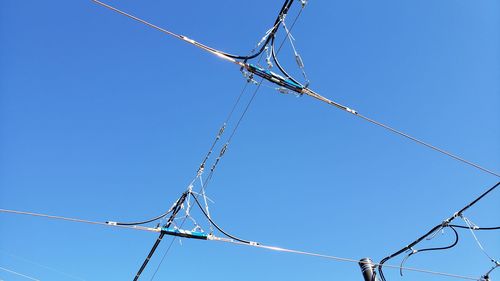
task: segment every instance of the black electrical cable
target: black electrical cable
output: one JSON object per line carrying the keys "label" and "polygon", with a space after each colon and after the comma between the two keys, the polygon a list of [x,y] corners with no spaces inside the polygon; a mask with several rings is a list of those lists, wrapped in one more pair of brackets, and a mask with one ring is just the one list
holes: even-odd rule
{"label": "black electrical cable", "polygon": [[449,246],[438,247],[434,247],[416,250],[414,250],[407,255],[402,261],[400,265],[400,275],[403,276],[403,267],[405,262],[412,256],[418,253],[423,252],[429,251],[446,250],[454,247],[458,244],[459,238],[458,232],[457,232],[453,226],[448,225],[447,227],[451,228],[453,230],[455,237],[455,239],[452,244],[448,245]]}
{"label": "black electrical cable", "polygon": [[286,15],[294,0],[286,0],[283,5],[274,23],[273,27],[266,40],[258,52],[251,55],[245,56],[234,55],[232,54],[227,53],[211,48],[209,48],[213,50],[212,51],[220,53],[226,56],[234,59],[249,60],[255,58],[261,54],[269,43],[275,36],[275,34],[277,31],[279,27],[281,21]]}
{"label": "black electrical cable", "polygon": [[[133,281],[137,281],[145,268],[146,267],[157,248],[159,244],[162,240],[165,234],[164,232],[161,232],[147,256],[137,273],[133,280]],[[175,218],[177,214],[181,209],[184,202],[188,194],[188,192],[183,192],[183,193],[172,208],[172,213],[166,223],[163,227],[167,228],[171,225]]]}
{"label": "black electrical cable", "polygon": [[133,225],[140,225],[152,222],[160,219],[166,216],[171,212],[172,212],[172,209],[171,209],[166,212],[160,215],[148,220],[136,222],[105,222],[109,224],[112,223],[118,225],[128,226]]}
{"label": "black electrical cable", "polygon": [[457,225],[449,225],[450,227],[466,229],[479,230],[500,230],[500,226],[496,227],[476,227],[470,228],[469,226]]}
{"label": "black electrical cable", "polygon": [[218,226],[210,217],[206,212],[202,206],[199,201],[196,197],[196,194],[191,194],[194,196],[192,196],[195,200],[196,203],[205,216],[215,228],[228,237],[232,239],[243,243],[250,244],[251,244],[251,241],[245,240],[234,236],[228,233]]}
{"label": "black electrical cable", "polygon": [[452,215],[452,216],[441,223],[435,226],[425,234],[406,246],[394,253],[382,259],[379,264],[378,268],[379,274],[382,280],[382,281],[386,281],[385,277],[383,273],[383,264],[389,260],[409,250],[426,238],[433,234],[436,231],[443,227],[447,226],[452,221],[459,216],[465,211],[474,205],[480,200],[488,194],[496,189],[500,184],[498,181],[497,183],[484,192],[479,196],[457,212]]}

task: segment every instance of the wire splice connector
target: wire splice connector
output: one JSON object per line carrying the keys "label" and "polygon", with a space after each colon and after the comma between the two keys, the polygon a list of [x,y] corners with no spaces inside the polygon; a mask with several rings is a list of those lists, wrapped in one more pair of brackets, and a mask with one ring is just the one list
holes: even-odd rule
{"label": "wire splice connector", "polygon": [[190,238],[204,240],[208,240],[208,234],[198,231],[192,231],[175,228],[168,228],[162,227],[164,228],[161,228],[162,233],[164,233],[168,235],[181,237],[186,238]]}

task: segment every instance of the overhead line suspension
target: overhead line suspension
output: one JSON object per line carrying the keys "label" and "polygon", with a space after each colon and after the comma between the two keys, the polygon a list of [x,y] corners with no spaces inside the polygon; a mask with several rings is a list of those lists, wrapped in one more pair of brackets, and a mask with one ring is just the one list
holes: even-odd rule
{"label": "overhead line suspension", "polygon": [[[271,82],[294,92],[300,95],[307,95],[337,108],[387,130],[433,150],[451,158],[480,170],[484,172],[500,178],[500,173],[493,171],[475,163],[458,156],[438,147],[430,144],[408,134],[365,116],[361,114],[357,111],[351,108],[329,99],[302,85],[288,75],[281,66],[280,69],[287,77],[283,77],[275,73],[255,65],[247,63],[247,60],[255,57],[265,49],[266,44],[273,40],[277,28],[279,24],[280,16],[277,19],[271,35],[267,37],[266,42],[258,53],[251,56],[239,56],[231,55],[198,42],[183,35],[180,35],[160,27],[102,2],[97,0],[91,0],[102,6],[153,28],[180,40],[184,41],[206,51],[238,65],[242,69],[244,69]],[[280,13],[288,12],[288,9],[293,1],[286,1]],[[277,62],[275,56],[272,57]],[[238,59],[244,59],[240,62]]]}

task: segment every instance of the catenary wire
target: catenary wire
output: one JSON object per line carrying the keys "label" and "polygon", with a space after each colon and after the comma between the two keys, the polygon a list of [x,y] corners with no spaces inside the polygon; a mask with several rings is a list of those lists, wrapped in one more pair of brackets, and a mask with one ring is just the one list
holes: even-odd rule
{"label": "catenary wire", "polygon": [[[334,256],[311,252],[295,250],[291,249],[273,246],[253,242],[251,243],[247,243],[236,241],[232,239],[221,238],[212,236],[209,240],[239,245],[242,245],[270,250],[274,251],[292,253],[296,254],[328,259],[344,262],[358,263],[360,260]],[[109,225],[103,222],[92,221],[66,217],[50,215],[38,213],[26,212],[4,209],[0,209],[0,212],[6,213],[43,217],[49,219],[63,220],[65,221],[81,223],[87,223],[95,225],[111,226],[114,227],[131,229],[136,230],[143,230],[153,232],[161,232],[161,228],[148,228],[128,227],[113,225]],[[410,267],[403,267],[404,270],[411,271],[458,278],[469,280],[478,280],[478,278],[471,277],[423,269]],[[397,265],[386,264],[385,267],[396,269],[401,267]],[[373,264],[377,266],[381,266],[381,264]]]}

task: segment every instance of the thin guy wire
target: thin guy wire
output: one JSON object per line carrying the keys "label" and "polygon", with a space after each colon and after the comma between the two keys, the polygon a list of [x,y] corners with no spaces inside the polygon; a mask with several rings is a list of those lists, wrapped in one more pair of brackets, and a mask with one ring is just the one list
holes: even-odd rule
{"label": "thin guy wire", "polygon": [[[247,81],[244,86],[237,98],[225,120],[223,124],[224,129],[231,118],[244,93],[245,93],[247,88],[250,81]],[[154,279],[160,267],[171,248],[177,237],[174,237],[171,241],[165,252],[162,257],[150,280]],[[209,158],[216,144],[219,140],[221,136],[220,130],[217,137],[211,146],[203,162],[204,165]],[[200,174],[191,182],[190,187],[199,176],[201,181],[201,175]],[[183,226],[187,218],[185,217],[181,223],[180,228]],[[205,191],[205,187],[202,183],[202,190]],[[211,178],[210,174],[213,174],[213,169],[210,173],[209,178]]]}
{"label": "thin guy wire", "polygon": [[[234,135],[239,125],[246,113],[255,96],[263,81],[263,78],[258,85],[257,89],[254,92],[244,111],[240,117],[237,124],[233,130],[226,144],[230,144],[229,143],[231,139]],[[232,116],[244,93],[245,93],[250,81],[246,81],[246,82],[236,101],[226,119],[225,124],[227,124]],[[151,281],[153,280],[159,270],[159,269],[170,250],[173,244],[177,237],[173,237],[170,243],[162,257],[153,275],[150,280]],[[206,190],[211,179],[215,171],[215,167],[213,167],[210,172],[205,183],[201,188],[202,190]],[[184,218],[180,225],[180,229],[185,224],[186,218]],[[216,143],[213,143],[211,150],[212,150]],[[259,61],[263,58],[261,54]]]}
{"label": "thin guy wire", "polygon": [[[159,270],[160,267],[171,248],[173,244],[176,240],[176,237],[173,237],[173,239],[171,239],[169,246],[168,246],[166,251],[162,257],[158,266],[156,267],[155,271],[150,279],[150,281],[154,280],[154,279],[156,275]],[[181,224],[180,228],[182,228],[182,226],[186,220],[186,218],[184,218],[183,222]]]}
{"label": "thin guy wire", "polygon": [[243,95],[245,92],[250,82],[251,81],[247,81],[244,86],[232,108],[230,112],[226,118],[225,123],[228,123],[232,116]]}
{"label": "thin guy wire", "polygon": [[[204,167],[205,164],[209,159],[212,153],[215,146],[218,142],[222,136],[222,134],[223,134],[227,124],[231,118],[244,93],[246,90],[249,83],[249,81],[246,82],[242,90],[234,103],[230,112],[226,118],[216,137],[206,155],[200,167]],[[197,175],[193,180],[191,183],[191,185],[193,184],[197,177],[201,176],[199,168]]]}
{"label": "thin guy wire", "polygon": [[[276,251],[281,252],[285,252],[303,255],[335,260],[343,262],[347,262],[358,263],[359,261],[355,259],[346,258],[322,254],[278,247],[259,244],[251,244],[235,241],[231,239],[213,237],[208,241],[215,241],[234,244],[254,247]],[[85,223],[96,225],[102,225],[124,228],[120,226],[109,225],[105,223],[98,222],[66,217],[56,216],[38,213],[24,212],[5,209],[0,209],[0,212],[18,214],[40,217],[44,217],[50,219],[63,220],[72,222]],[[447,273],[409,267],[401,267],[406,270],[425,273],[472,280],[477,280],[479,279],[470,277]],[[124,227],[127,228],[137,230],[144,230],[152,232],[158,232],[158,230],[151,228],[144,229],[131,227]],[[385,267],[397,269],[401,268],[399,265],[388,265],[384,264],[383,266]],[[376,263],[375,266],[380,266],[381,264]]]}
{"label": "thin guy wire", "polygon": [[[247,104],[247,105],[244,111],[240,117],[237,124],[233,130],[226,144],[228,144],[231,140],[235,133],[239,125],[246,113],[249,107],[258,91],[259,88],[263,81],[263,78],[259,83],[250,100]],[[161,265],[169,251],[172,245],[177,238],[178,237],[174,237],[171,241],[171,242],[163,256],[155,271],[152,278],[149,280],[153,280]],[[211,179],[214,173],[215,169],[212,169],[209,174],[206,181],[204,186],[202,186],[202,189],[206,190]],[[184,224],[187,218],[184,218],[184,219],[180,225],[181,229]],[[248,84],[248,81],[245,85],[244,90]]]}
{"label": "thin guy wire", "polygon": [[469,219],[462,215],[461,217],[467,225],[472,235],[480,249],[484,254],[486,256],[490,259],[490,261],[494,263],[495,264],[497,264],[497,262],[484,248],[482,244],[475,234],[473,228],[472,222]]}
{"label": "thin guy wire", "polygon": [[12,270],[2,267],[0,267],[0,270],[2,270],[18,276],[19,276],[32,280],[36,281],[40,281],[40,279],[37,279],[33,277],[28,276]]}
{"label": "thin guy wire", "polygon": [[290,34],[302,12],[304,9],[304,7],[303,6],[295,18],[290,27],[290,29],[287,29],[287,33],[285,38],[281,43],[276,53],[277,54],[278,54],[286,41],[286,39]]}
{"label": "thin guy wire", "polygon": [[259,90],[264,79],[262,78],[258,84],[244,110],[242,114],[238,120],[227,142],[229,144],[231,141],[236,132],[239,127],[239,126],[246,114],[255,97]]}
{"label": "thin guy wire", "polygon": [[[306,81],[306,83],[309,83],[309,80],[305,71],[304,66],[302,59],[300,55],[297,51],[293,42],[295,39],[292,35],[290,30],[288,29],[286,25],[285,20],[283,20],[283,27],[285,30],[291,46],[293,50],[295,57],[296,60],[298,65],[301,70],[303,76]],[[300,11],[299,12],[299,16],[300,14],[304,8],[304,5]],[[296,20],[292,23],[292,27],[295,25],[296,21]],[[301,64],[300,65],[298,59],[300,59]],[[281,45],[280,48],[278,49],[281,49]]]}
{"label": "thin guy wire", "polygon": [[[262,79],[258,82],[257,87],[252,96],[243,113],[240,117],[227,142],[225,143],[228,145],[233,137],[241,122],[249,107],[256,95],[258,91],[263,83],[264,78],[260,78]],[[304,8],[303,6],[296,16],[286,36],[282,41],[276,53],[278,55],[280,51],[286,41],[287,37],[294,27],[298,19],[301,15]],[[211,171],[207,178],[206,182],[205,180],[205,185],[208,185],[213,175],[213,171]],[[257,63],[258,64],[259,64],[263,57],[262,53]],[[205,186],[202,187],[205,188]]]}

